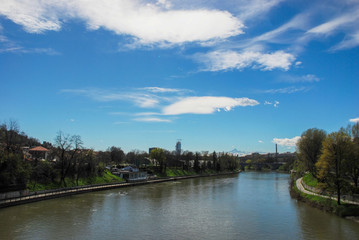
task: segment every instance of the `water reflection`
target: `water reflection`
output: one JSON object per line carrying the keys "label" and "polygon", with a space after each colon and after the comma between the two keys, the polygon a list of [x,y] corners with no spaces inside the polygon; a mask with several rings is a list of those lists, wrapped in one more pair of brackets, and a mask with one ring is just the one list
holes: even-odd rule
{"label": "water reflection", "polygon": [[97,192],[29,204],[0,210],[0,239],[133,239],[137,238],[146,239],[299,239],[359,239],[359,224],[327,214],[297,202],[290,198],[288,190],[288,174],[247,172],[237,176],[204,178],[192,179]]}

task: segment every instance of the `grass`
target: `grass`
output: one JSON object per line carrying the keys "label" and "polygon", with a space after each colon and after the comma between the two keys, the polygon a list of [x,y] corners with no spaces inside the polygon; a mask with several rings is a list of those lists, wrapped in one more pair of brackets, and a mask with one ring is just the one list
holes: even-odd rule
{"label": "grass", "polygon": [[[68,187],[82,186],[86,185],[101,184],[117,182],[122,182],[125,180],[107,171],[105,171],[103,175],[104,176],[99,176],[91,178],[80,178],[77,186],[76,180],[68,178],[65,179],[66,185]],[[51,183],[47,184],[35,183],[32,182],[27,185],[28,189],[33,192],[38,191],[48,190],[55,189],[63,188],[65,186],[61,186],[60,183],[56,182]]]}
{"label": "grass", "polygon": [[217,172],[214,170],[207,169],[204,171],[200,173],[196,173],[195,171],[191,169],[192,170],[184,170],[181,168],[166,168],[166,173],[162,174],[161,173],[157,173],[155,174],[159,177],[171,177],[188,176],[202,174],[213,174]]}
{"label": "grass", "polygon": [[291,195],[295,198],[302,201],[307,203],[312,206],[335,214],[341,217],[354,216],[359,216],[359,207],[358,205],[346,204],[342,203],[341,205],[338,205],[336,200],[334,200],[317,196],[306,194],[298,190],[295,183],[294,183],[292,187]]}
{"label": "grass", "polygon": [[318,185],[318,180],[310,173],[308,173],[303,176],[303,180],[305,183],[307,185],[311,187],[317,187]]}

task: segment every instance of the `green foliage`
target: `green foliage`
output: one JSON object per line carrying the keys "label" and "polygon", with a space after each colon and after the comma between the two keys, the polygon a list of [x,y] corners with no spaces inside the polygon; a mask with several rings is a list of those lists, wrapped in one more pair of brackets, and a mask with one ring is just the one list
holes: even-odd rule
{"label": "green foliage", "polygon": [[22,159],[23,158],[21,154],[14,153],[10,153],[2,152],[2,154],[0,154],[0,185],[4,187],[10,186],[13,185],[24,185],[29,180],[31,172],[31,166]]}
{"label": "green foliage", "polygon": [[329,134],[323,143],[323,152],[319,160],[316,164],[316,168],[318,169],[318,179],[325,184],[326,188],[329,190],[337,193],[338,205],[340,205],[340,201],[341,191],[349,186],[347,179],[346,180],[345,175],[348,170],[348,162],[352,156],[350,155],[352,147],[351,137],[341,129],[340,131]]}
{"label": "green foliage", "polygon": [[313,174],[316,175],[315,163],[317,162],[321,153],[322,147],[322,143],[326,136],[326,132],[324,130],[320,130],[315,128],[311,129],[309,129],[302,133],[301,137],[297,144],[298,154],[298,156],[300,160],[303,164],[304,168],[305,171],[309,171]]}
{"label": "green foliage", "polygon": [[311,195],[301,192],[297,189],[296,184],[293,184],[291,188],[291,192],[292,196],[311,205],[315,207],[335,214],[341,217],[352,216],[359,216],[359,205],[345,204],[338,205],[336,201],[331,199],[325,198],[318,196]]}
{"label": "green foliage", "polygon": [[150,154],[150,158],[153,159],[154,159],[160,163],[161,174],[162,173],[166,172],[165,171],[164,165],[166,161],[166,156],[164,150],[160,148],[155,148],[157,149],[153,149]]}
{"label": "green foliage", "polygon": [[303,180],[308,186],[313,187],[317,187],[318,183],[318,181],[311,173],[307,173],[307,174],[303,176]]}
{"label": "green foliage", "polygon": [[[78,185],[77,182],[73,179],[67,178],[65,179],[67,187],[72,187],[88,185],[95,184],[103,184],[107,183],[124,182],[124,179],[121,178],[115,175],[106,170],[102,176],[91,177],[85,178],[80,178],[78,181]],[[57,182],[52,182],[44,184],[44,183],[29,182],[28,186],[27,184],[27,189],[34,192],[37,191],[48,190],[62,188],[61,184]]]}

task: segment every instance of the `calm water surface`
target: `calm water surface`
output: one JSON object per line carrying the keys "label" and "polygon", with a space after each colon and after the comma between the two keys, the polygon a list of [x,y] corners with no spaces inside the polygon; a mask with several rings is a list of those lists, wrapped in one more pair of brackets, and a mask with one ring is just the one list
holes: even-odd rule
{"label": "calm water surface", "polygon": [[0,239],[178,239],[359,239],[359,224],[315,209],[290,198],[288,188],[288,174],[271,173],[245,172],[237,176],[193,179],[128,188],[117,189],[67,197],[28,204],[0,210]]}

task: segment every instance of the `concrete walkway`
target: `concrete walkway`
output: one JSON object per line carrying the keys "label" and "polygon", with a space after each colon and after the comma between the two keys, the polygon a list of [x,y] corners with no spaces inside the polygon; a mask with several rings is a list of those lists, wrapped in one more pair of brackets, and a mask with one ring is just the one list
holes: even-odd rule
{"label": "concrete walkway", "polygon": [[[322,195],[306,190],[302,184],[302,178],[300,178],[296,180],[296,185],[299,191],[303,192],[303,193],[311,195],[318,196],[325,198],[331,199],[337,201],[337,199],[336,197],[332,197],[324,195]],[[347,203],[350,204],[359,205],[359,202],[350,201],[341,199],[342,204],[343,203]]]}

